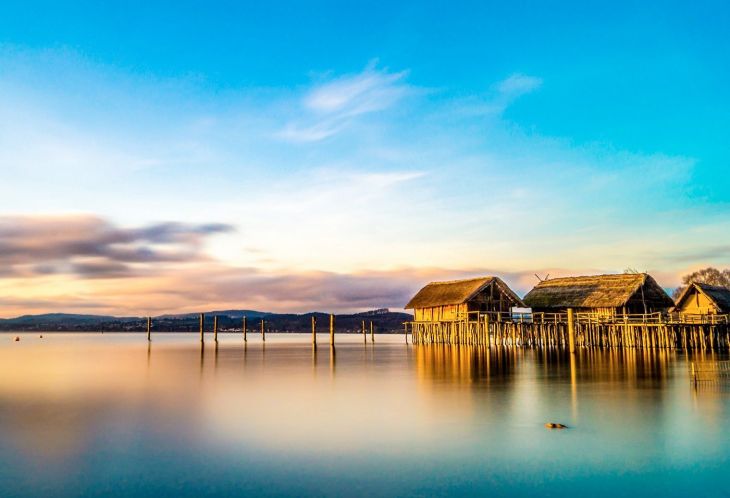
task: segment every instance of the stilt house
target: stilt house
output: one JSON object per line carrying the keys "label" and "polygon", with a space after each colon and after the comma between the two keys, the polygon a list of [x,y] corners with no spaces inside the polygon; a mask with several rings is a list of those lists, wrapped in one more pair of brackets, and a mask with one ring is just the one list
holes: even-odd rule
{"label": "stilt house", "polygon": [[676,302],[675,311],[684,314],[712,315],[719,314],[726,314],[730,313],[730,289],[724,287],[695,282],[690,284],[679,297]]}
{"label": "stilt house", "polygon": [[492,276],[471,279],[429,283],[416,294],[404,308],[414,310],[415,321],[429,321],[433,322],[465,319],[472,312],[509,312],[511,307],[523,307],[524,303],[500,278]]}
{"label": "stilt house", "polygon": [[668,311],[674,304],[672,300],[649,274],[616,274],[559,278],[542,281],[524,297],[525,304],[532,308],[533,312],[563,312],[569,308],[579,312],[595,313],[602,316],[613,316],[621,314],[640,314]]}

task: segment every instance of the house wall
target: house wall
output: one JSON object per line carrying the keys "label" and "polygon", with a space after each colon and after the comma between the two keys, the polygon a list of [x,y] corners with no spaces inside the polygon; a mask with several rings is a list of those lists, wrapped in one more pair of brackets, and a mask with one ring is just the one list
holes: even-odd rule
{"label": "house wall", "polygon": [[678,310],[680,313],[693,314],[717,314],[717,309],[711,301],[704,295],[699,292],[695,289],[692,289],[682,302]]}
{"label": "house wall", "polygon": [[468,311],[473,312],[509,312],[513,304],[507,296],[493,282],[470,300],[467,304]]}
{"label": "house wall", "polygon": [[414,319],[417,321],[435,321],[456,320],[461,315],[467,313],[467,304],[462,304],[458,305],[448,305],[425,308],[418,308],[414,310]]}

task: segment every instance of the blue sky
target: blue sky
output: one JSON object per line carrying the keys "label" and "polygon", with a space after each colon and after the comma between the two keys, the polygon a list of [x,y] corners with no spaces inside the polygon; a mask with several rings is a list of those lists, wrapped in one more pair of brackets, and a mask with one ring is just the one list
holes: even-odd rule
{"label": "blue sky", "polygon": [[242,3],[130,2],[114,7],[85,3],[4,3],[0,14],[0,165],[6,180],[0,184],[0,218],[5,270],[0,276],[1,315],[53,310],[129,313],[187,310],[216,305],[297,311],[398,307],[426,280],[492,273],[502,275],[521,293],[533,286],[536,274],[617,273],[628,267],[650,271],[669,289],[683,273],[708,265],[729,265],[728,210],[729,38],[730,7],[721,2],[669,3],[518,2],[358,4],[307,2],[249,5]]}

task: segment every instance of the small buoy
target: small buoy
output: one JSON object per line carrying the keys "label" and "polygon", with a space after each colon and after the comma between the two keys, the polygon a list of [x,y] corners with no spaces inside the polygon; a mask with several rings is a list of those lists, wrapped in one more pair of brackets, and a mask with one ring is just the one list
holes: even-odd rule
{"label": "small buoy", "polygon": [[546,428],[551,429],[563,429],[567,428],[567,426],[563,424],[557,423],[546,423],[545,426]]}
{"label": "small buoy", "polygon": [[43,336],[42,333],[40,336],[39,334],[39,338],[41,338],[42,340]]}
{"label": "small buoy", "polygon": [[20,341],[20,337],[19,336],[15,336],[14,339],[15,343],[16,342]]}

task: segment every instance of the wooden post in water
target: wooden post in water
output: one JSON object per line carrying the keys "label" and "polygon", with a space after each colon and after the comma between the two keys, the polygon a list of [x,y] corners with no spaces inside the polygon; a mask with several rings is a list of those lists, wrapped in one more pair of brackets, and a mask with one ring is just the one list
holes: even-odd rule
{"label": "wooden post in water", "polygon": [[335,342],[334,338],[335,330],[335,316],[334,314],[330,314],[329,330],[330,338],[330,346],[334,346]]}
{"label": "wooden post in water", "polygon": [[203,313],[200,313],[199,321],[200,337],[200,342],[204,344],[204,321],[205,317]]}
{"label": "wooden post in water", "polygon": [[147,320],[147,339],[149,343],[151,340],[151,317],[148,317]]}
{"label": "wooden post in water", "polygon": [[261,320],[261,327],[262,341],[266,342],[265,341],[265,322],[263,318]]}
{"label": "wooden post in water", "polygon": [[404,331],[405,343],[407,346],[408,342],[408,335],[407,322],[404,322]]}
{"label": "wooden post in water", "polygon": [[312,341],[312,345],[316,348],[317,341],[316,336],[316,317],[313,315],[311,318]]}
{"label": "wooden post in water", "polygon": [[246,316],[243,316],[242,321],[242,328],[243,338],[244,342],[247,342],[247,320]]}
{"label": "wooden post in water", "polygon": [[214,322],[213,326],[214,330],[214,342],[218,343],[218,315],[214,316]]}
{"label": "wooden post in water", "polygon": [[370,330],[371,342],[374,343],[374,328],[373,323],[374,322],[370,321]]}
{"label": "wooden post in water", "polygon": [[574,317],[574,313],[572,308],[567,308],[567,318],[568,322],[567,326],[568,328],[569,350],[571,354],[575,353],[575,334]]}

